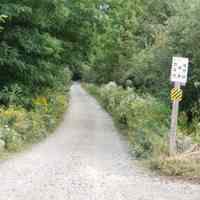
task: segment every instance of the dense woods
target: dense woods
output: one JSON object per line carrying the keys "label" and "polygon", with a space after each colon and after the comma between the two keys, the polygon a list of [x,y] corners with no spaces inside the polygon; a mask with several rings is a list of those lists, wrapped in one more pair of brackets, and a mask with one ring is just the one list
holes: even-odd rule
{"label": "dense woods", "polygon": [[68,73],[64,71],[66,65],[64,61],[65,53],[65,46],[67,45],[65,41],[59,39],[64,29],[64,24],[69,12],[62,1],[55,2],[47,1],[9,1],[1,1],[0,7],[0,11],[5,16],[4,20],[3,29],[0,36],[1,40],[0,49],[0,59],[1,73],[0,84],[3,94],[1,92],[1,100],[4,104],[8,103],[6,92],[19,92],[24,96],[28,97],[40,92],[43,89],[47,87],[53,87],[62,82],[66,79],[62,75]]}
{"label": "dense woods", "polygon": [[109,1],[107,9],[100,16],[101,26],[97,25],[92,41],[91,52],[88,62],[83,68],[87,79],[99,83],[105,83],[110,81],[114,81],[121,85],[125,86],[128,84],[136,89],[140,92],[148,92],[158,97],[167,102],[169,98],[169,92],[170,84],[169,80],[170,68],[173,55],[185,56],[190,58],[190,68],[189,83],[186,88],[184,102],[182,107],[187,113],[191,121],[191,108],[198,105],[198,85],[199,81],[198,70],[198,32],[199,22],[198,17],[199,1],[190,2],[180,1],[165,1],[153,0],[148,2],[138,1]]}
{"label": "dense woods", "polygon": [[[198,46],[199,30],[199,13],[200,5],[198,0],[188,2],[181,0],[172,1],[152,0],[147,2],[143,1],[114,1],[96,2],[96,13],[93,7],[95,3],[84,2],[83,13],[93,13],[94,17],[89,20],[83,16],[82,23],[88,23],[92,26],[89,30],[85,29],[85,32],[93,33],[90,39],[90,45],[88,51],[89,55],[81,66],[81,73],[83,78],[88,81],[99,84],[106,83],[110,81],[114,81],[118,84],[124,87],[129,86],[134,88],[140,93],[149,93],[169,105],[170,100],[169,93],[171,86],[169,79],[171,64],[172,60],[172,56],[178,56],[189,57],[190,61],[189,77],[189,81],[186,87],[184,87],[184,100],[181,105],[185,125],[188,126],[195,123],[188,132],[192,131],[199,132],[195,128],[199,121],[199,50]],[[92,22],[91,19],[97,19]]]}

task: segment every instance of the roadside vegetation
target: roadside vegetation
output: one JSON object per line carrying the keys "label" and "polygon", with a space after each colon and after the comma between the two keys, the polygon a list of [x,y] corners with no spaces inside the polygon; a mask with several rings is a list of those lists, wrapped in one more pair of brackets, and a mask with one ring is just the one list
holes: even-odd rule
{"label": "roadside vegetation", "polygon": [[65,48],[71,42],[63,36],[65,28],[64,25],[68,21],[69,10],[65,5],[64,1],[53,1],[39,0],[35,1],[29,0],[16,0],[12,1],[6,0],[2,0],[0,3],[0,36],[0,126],[0,152],[14,152],[20,150],[29,144],[39,141],[47,136],[58,124],[68,104],[69,89],[71,84],[71,73],[68,64],[65,60],[69,50]]}

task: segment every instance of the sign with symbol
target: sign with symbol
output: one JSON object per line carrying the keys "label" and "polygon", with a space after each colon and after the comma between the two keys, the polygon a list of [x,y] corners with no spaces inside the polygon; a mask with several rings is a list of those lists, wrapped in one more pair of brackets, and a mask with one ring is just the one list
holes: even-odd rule
{"label": "sign with symbol", "polygon": [[177,133],[178,117],[179,107],[179,103],[182,99],[183,95],[183,92],[180,87],[186,85],[187,81],[188,71],[189,59],[187,58],[177,57],[173,57],[173,60],[171,72],[171,80],[174,84],[174,88],[171,91],[171,100],[173,101],[171,119],[171,126],[169,134],[169,151],[170,155],[172,155],[176,154],[177,150],[177,143],[176,145],[177,139]]}
{"label": "sign with symbol", "polygon": [[173,57],[173,60],[171,72],[171,81],[173,82],[180,83],[184,85],[185,85],[187,81],[188,71],[189,60],[188,58],[178,57]]}
{"label": "sign with symbol", "polygon": [[180,88],[176,88],[176,87],[172,89],[171,92],[171,100],[174,101],[181,101],[183,96],[183,92]]}

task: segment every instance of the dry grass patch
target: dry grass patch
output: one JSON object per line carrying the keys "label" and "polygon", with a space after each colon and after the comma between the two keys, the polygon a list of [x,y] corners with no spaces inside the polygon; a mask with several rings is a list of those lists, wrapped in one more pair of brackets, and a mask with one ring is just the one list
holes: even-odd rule
{"label": "dry grass patch", "polygon": [[151,168],[157,170],[163,174],[169,176],[174,176],[181,177],[185,178],[190,179],[200,180],[200,145],[194,145],[190,150],[180,154],[178,154],[172,157],[166,157],[168,156],[157,158],[159,159],[152,159],[150,162]]}

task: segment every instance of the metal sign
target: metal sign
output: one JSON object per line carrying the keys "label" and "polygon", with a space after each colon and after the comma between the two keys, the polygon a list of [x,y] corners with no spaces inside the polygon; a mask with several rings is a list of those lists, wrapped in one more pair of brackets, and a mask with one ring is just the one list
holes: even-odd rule
{"label": "metal sign", "polygon": [[180,83],[184,85],[185,85],[187,81],[188,71],[189,60],[188,58],[178,57],[173,57],[172,67],[171,72],[171,81],[174,82]]}
{"label": "metal sign", "polygon": [[183,96],[183,92],[180,88],[176,88],[176,87],[172,89],[171,92],[171,100],[174,101],[182,101]]}

